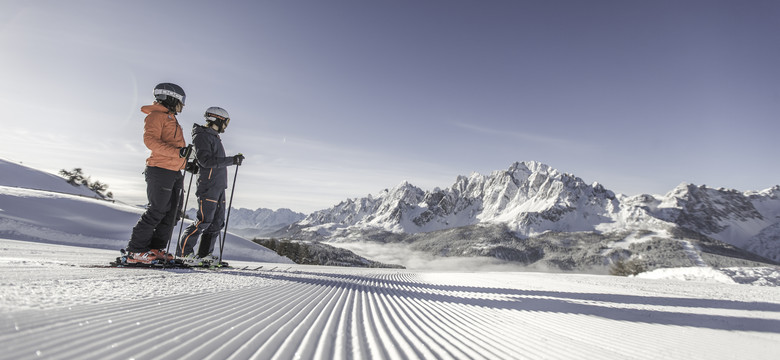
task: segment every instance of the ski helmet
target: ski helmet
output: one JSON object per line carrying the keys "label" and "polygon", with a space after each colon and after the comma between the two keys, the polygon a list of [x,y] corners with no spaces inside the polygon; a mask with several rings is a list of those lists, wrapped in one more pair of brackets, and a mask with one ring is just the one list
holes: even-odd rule
{"label": "ski helmet", "polygon": [[213,124],[217,126],[219,134],[224,132],[230,121],[230,118],[228,112],[222,108],[218,107],[209,107],[206,111],[204,115],[208,124]]}
{"label": "ski helmet", "polygon": [[154,87],[153,93],[156,100],[170,110],[176,113],[176,106],[179,102],[184,107],[186,96],[184,90],[178,85],[171,83],[161,83]]}

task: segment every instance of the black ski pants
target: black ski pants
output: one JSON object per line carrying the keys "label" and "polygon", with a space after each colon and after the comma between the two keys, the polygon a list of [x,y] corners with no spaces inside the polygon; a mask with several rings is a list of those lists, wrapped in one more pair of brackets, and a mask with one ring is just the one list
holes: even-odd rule
{"label": "black ski pants", "polygon": [[199,206],[197,216],[197,221],[187,227],[179,240],[179,244],[176,251],[176,256],[185,256],[192,253],[199,236],[200,240],[197,255],[203,257],[212,253],[214,249],[214,243],[219,237],[220,230],[224,227],[225,217],[225,191],[221,190],[215,195],[209,194],[205,194],[198,197]]}
{"label": "black ski pants", "polygon": [[181,203],[181,197],[184,175],[179,171],[174,171],[156,167],[147,167],[144,173],[147,185],[147,196],[149,203],[147,210],[143,213],[133,230],[130,240],[127,247],[127,251],[134,252],[143,252],[153,249],[166,249],[178,219],[178,214]]}

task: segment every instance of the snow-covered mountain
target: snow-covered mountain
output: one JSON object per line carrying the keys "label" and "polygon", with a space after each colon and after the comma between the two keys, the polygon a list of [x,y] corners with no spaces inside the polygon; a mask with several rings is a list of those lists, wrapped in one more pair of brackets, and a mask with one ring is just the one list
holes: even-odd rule
{"label": "snow-covered mountain", "polygon": [[[405,182],[374,195],[345,201],[331,208],[316,212],[276,235],[339,242],[351,242],[368,240],[405,243],[426,251],[449,255],[490,256],[532,263],[541,259],[551,260],[552,254],[573,253],[573,247],[582,250],[581,259],[561,258],[555,262],[597,265],[628,257],[662,258],[656,251],[673,249],[680,261],[719,263],[729,256],[751,261],[780,260],[780,186],[760,192],[743,192],[683,184],[664,195],[619,196],[597,183],[589,185],[576,176],[559,171],[539,162],[517,162],[504,170],[485,175],[459,176],[451,187],[426,191]],[[665,262],[657,263],[659,268],[678,264]],[[642,254],[643,245],[656,252]],[[686,253],[689,244],[695,251]],[[718,259],[710,258],[709,254],[716,254]],[[702,252],[707,254],[700,262]]]}
{"label": "snow-covered mountain", "polygon": [[688,184],[682,184],[661,198],[646,197],[644,205],[648,208],[650,214],[659,219],[673,223],[678,226],[772,259],[780,262],[780,185],[761,191],[740,192],[736,190],[720,188],[716,189]]}
{"label": "snow-covered mountain", "polygon": [[[230,231],[249,239],[269,234],[284,227],[304,219],[306,215],[302,213],[295,212],[289,209],[285,208],[274,210],[263,208],[259,208],[254,210],[243,208],[232,208],[230,214],[229,222],[228,226]],[[194,208],[187,211],[188,217],[192,219],[196,218],[197,209]]]}
{"label": "snow-covered mountain", "polygon": [[350,199],[331,208],[313,213],[298,224],[302,227],[335,230],[352,227],[381,229],[393,232],[414,233],[435,231],[482,223],[507,224],[520,234],[531,235],[551,230],[558,231],[587,231],[604,222],[604,217],[614,212],[620,206],[614,194],[598,184],[587,185],[581,179],[569,174],[565,174],[538,162],[514,163],[508,170],[495,172],[488,176],[473,174],[469,177],[459,176],[452,186],[443,190],[438,188],[428,192],[404,182],[392,189],[382,191],[379,195],[358,199]]}

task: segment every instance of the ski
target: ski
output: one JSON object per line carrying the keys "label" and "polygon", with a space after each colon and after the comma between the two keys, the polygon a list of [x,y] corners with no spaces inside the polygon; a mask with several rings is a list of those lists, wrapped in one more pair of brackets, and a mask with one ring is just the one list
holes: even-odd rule
{"label": "ski", "polygon": [[187,268],[190,267],[179,259],[173,259],[168,261],[160,260],[155,260],[150,263],[127,263],[127,253],[125,249],[120,249],[121,255],[108,264],[112,267],[133,268]]}
{"label": "ski", "polygon": [[191,268],[187,265],[181,261],[176,259],[166,262],[160,260],[156,260],[149,264],[141,263],[127,263],[126,257],[121,256],[112,261],[108,264],[112,267],[123,268],[157,268],[161,269],[168,268],[172,269]]}
{"label": "ski", "polygon": [[219,269],[236,269],[232,267],[226,262],[221,262],[220,264],[216,264],[208,263],[196,265],[189,265],[185,264],[187,267],[192,268],[198,268],[214,270]]}
{"label": "ski", "polygon": [[124,249],[120,249],[121,255],[114,260],[110,262],[108,266],[94,266],[98,267],[131,268],[143,268],[166,269],[182,269],[227,270],[236,270],[259,271],[263,266],[253,268],[246,266],[239,268],[230,266],[228,262],[223,261],[218,264],[211,263],[211,262],[199,264],[189,264],[179,258],[168,261],[156,260],[149,264],[143,263],[127,263],[127,254]]}

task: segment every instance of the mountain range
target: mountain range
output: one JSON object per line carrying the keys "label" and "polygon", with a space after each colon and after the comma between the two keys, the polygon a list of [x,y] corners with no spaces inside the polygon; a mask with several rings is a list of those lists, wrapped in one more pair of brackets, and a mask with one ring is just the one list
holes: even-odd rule
{"label": "mountain range", "polygon": [[[249,239],[264,236],[291,224],[305,219],[306,215],[286,208],[274,210],[265,208],[259,208],[254,210],[243,208],[231,208],[230,217],[228,220],[229,231]],[[197,209],[193,208],[187,211],[187,216],[191,219],[196,219],[197,213]]]}
{"label": "mountain range", "polygon": [[407,182],[368,197],[348,199],[328,209],[317,211],[273,234],[278,237],[339,243],[360,242],[404,244],[412,249],[440,256],[487,256],[528,265],[569,270],[599,269],[619,261],[640,260],[649,268],[706,265],[722,267],[761,263],[777,264],[780,260],[780,185],[761,191],[742,192],[683,183],[664,195],[643,194],[634,196],[616,194],[598,183],[586,184],[582,179],[539,162],[516,162],[507,169],[484,175],[459,176],[449,188],[425,191]]}

